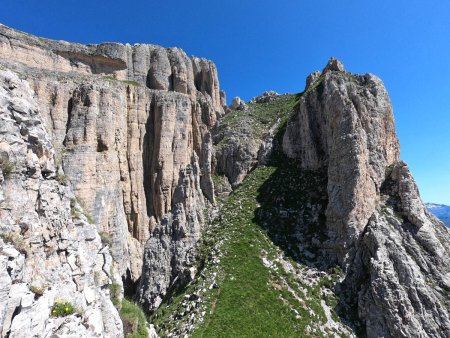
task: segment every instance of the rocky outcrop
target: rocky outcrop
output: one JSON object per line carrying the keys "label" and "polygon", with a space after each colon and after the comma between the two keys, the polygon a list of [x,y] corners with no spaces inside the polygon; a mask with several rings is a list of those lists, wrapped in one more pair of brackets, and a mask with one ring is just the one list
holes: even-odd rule
{"label": "rocky outcrop", "polygon": [[[214,203],[213,182],[211,178],[212,140],[210,130],[224,112],[222,107],[224,95],[220,93],[216,66],[206,59],[190,58],[180,49],[138,44],[133,46],[114,43],[83,45],[37,38],[0,25],[0,64],[22,74],[31,84],[36,94],[42,119],[49,133],[56,152],[55,170],[64,174],[66,179],[100,231],[112,235],[111,252],[126,286],[134,288],[142,273],[144,245],[155,230],[156,240],[165,229],[172,227],[175,234],[165,238],[175,246],[183,249],[162,252],[143,267],[152,270],[151,264],[159,265],[170,255],[170,261],[184,262],[183,252],[190,250],[200,236],[203,225],[203,211],[197,216],[203,208]],[[174,268],[167,266],[167,285],[158,285],[162,290],[167,289],[181,270],[181,263]],[[154,284],[141,287],[153,289]],[[155,250],[149,243],[148,250]],[[189,190],[183,190],[189,184]]]}
{"label": "rocky outcrop", "polygon": [[254,103],[265,103],[269,102],[274,101],[277,96],[279,96],[279,94],[277,92],[273,91],[267,91],[263,93],[264,94],[252,98],[251,102]]}
{"label": "rocky outcrop", "polygon": [[307,86],[300,100],[294,115],[288,124],[283,140],[283,149],[288,157],[299,160],[301,167],[310,170],[326,169],[328,203],[326,214],[327,238],[321,245],[333,262],[336,257],[348,273],[339,288],[341,295],[340,311],[344,318],[354,323],[361,336],[374,337],[447,337],[450,333],[449,305],[448,301],[450,270],[450,242],[449,231],[436,219],[427,212],[420,198],[417,187],[406,165],[399,160],[399,145],[395,132],[391,104],[381,80],[371,74],[355,75],[346,72],[338,60],[332,58],[322,73],[312,73],[307,80]]}
{"label": "rocky outcrop", "polygon": [[245,108],[240,108],[243,103],[239,100],[235,110],[230,110],[224,118],[220,119],[212,132],[215,153],[213,167],[216,174],[225,176],[233,188],[237,187],[256,166],[266,164],[273,150],[273,142],[274,138],[279,131],[281,121],[285,121],[291,112],[296,100],[296,95],[278,95],[274,92],[266,92],[256,98],[251,103],[245,104]]}
{"label": "rocky outcrop", "polygon": [[[56,335],[63,335],[67,337],[100,336],[119,337],[123,335],[121,319],[111,301],[109,288],[113,282],[120,279],[107,246],[103,245],[95,225],[90,224],[81,207],[70,188],[64,185],[66,179],[56,169],[54,148],[42,120],[39,108],[29,84],[9,71],[0,71],[0,153],[1,157],[0,174],[0,262],[0,331],[2,337],[38,337]],[[75,308],[75,314],[63,318],[53,317],[52,308],[59,300],[70,302]]]}
{"label": "rocky outcrop", "polygon": [[399,144],[395,132],[393,115],[389,97],[381,80],[372,74],[356,75],[345,72],[339,61],[332,59],[316,81],[307,81],[308,85],[299,102],[297,112],[288,124],[283,141],[283,149],[289,158],[299,159],[304,169],[313,170],[328,168],[328,194],[329,202],[326,213],[330,248],[338,257],[341,262],[345,262],[348,253],[361,233],[379,203],[379,190],[384,180],[386,168],[399,160]]}
{"label": "rocky outcrop", "polygon": [[442,224],[425,210],[418,194],[417,188],[407,167],[403,162],[398,162],[388,176],[381,189],[381,202],[374,212],[360,237],[357,251],[350,265],[348,274],[343,284],[346,305],[344,311],[348,310],[348,304],[356,310],[361,325],[368,337],[446,337],[450,335],[449,297],[450,285],[450,232]]}
{"label": "rocky outcrop", "polygon": [[239,97],[234,97],[232,100],[231,104],[229,108],[232,110],[244,110],[242,111],[248,110],[248,108],[245,102]]}

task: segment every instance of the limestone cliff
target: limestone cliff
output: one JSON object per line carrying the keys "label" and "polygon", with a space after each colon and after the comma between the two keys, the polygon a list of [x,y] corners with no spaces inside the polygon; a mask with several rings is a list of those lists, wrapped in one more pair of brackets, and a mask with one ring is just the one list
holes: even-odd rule
{"label": "limestone cliff", "polygon": [[112,254],[121,275],[132,285],[139,280],[142,269],[143,247],[154,229],[156,238],[167,232],[167,241],[172,243],[162,253],[158,243],[149,242],[147,251],[157,251],[146,264],[155,265],[164,274],[167,285],[157,284],[162,293],[177,276],[179,268],[171,267],[167,261],[185,262],[184,254],[197,240],[204,222],[204,209],[207,204],[214,203],[213,184],[211,178],[212,143],[209,130],[223,113],[216,68],[212,62],[194,57],[189,59],[181,49],[139,44],[133,46],[114,43],[83,45],[39,38],[0,25],[0,56],[2,65],[19,73],[29,82],[35,92],[41,115],[55,149],[55,161],[59,174],[65,176],[78,197],[97,225],[98,230],[112,235]]}
{"label": "limestone cliff", "polygon": [[303,169],[326,170],[328,203],[326,211],[326,240],[321,245],[331,261],[337,259],[348,272],[341,286],[341,311],[348,320],[357,321],[361,333],[369,337],[446,337],[450,335],[450,324],[448,296],[450,291],[450,236],[443,224],[427,212],[420,198],[417,187],[406,165],[399,160],[399,144],[395,133],[392,109],[388,95],[381,80],[371,74],[356,75],[346,72],[339,61],[332,58],[323,72],[310,74],[296,111],[287,126],[283,141],[283,150],[291,158],[298,159]]}
{"label": "limestone cliff", "polygon": [[[108,248],[103,245],[95,225],[89,223],[71,189],[63,185],[54,163],[54,150],[33,92],[28,83],[9,71],[0,71],[0,282],[0,336],[5,337],[39,337],[56,335],[69,337],[100,336],[119,337],[123,335],[122,324],[116,309],[111,302],[109,287],[119,276],[116,272]],[[59,300],[71,303],[80,315],[74,314],[64,318],[57,318],[51,309]]]}
{"label": "limestone cliff", "polygon": [[[133,45],[113,43],[86,45],[38,38],[0,25],[0,264],[0,333],[11,337],[56,335],[122,337],[124,328],[110,298],[117,296],[112,290],[120,286],[150,314],[160,334],[169,336],[199,333],[247,332],[249,336],[257,336],[259,327],[292,336],[300,335],[390,337],[450,337],[450,231],[426,210],[407,165],[401,161],[390,100],[382,81],[372,74],[357,75],[347,72],[338,60],[332,58],[323,71],[310,74],[303,94],[279,95],[270,91],[248,103],[236,98],[230,108],[226,108],[225,94],[220,91],[217,70],[211,61],[187,56],[181,49],[142,44]],[[64,318],[52,317],[51,309],[58,297],[72,302],[79,312]],[[215,202],[215,183],[222,184],[221,209],[212,209]],[[264,309],[251,309],[255,301]]]}

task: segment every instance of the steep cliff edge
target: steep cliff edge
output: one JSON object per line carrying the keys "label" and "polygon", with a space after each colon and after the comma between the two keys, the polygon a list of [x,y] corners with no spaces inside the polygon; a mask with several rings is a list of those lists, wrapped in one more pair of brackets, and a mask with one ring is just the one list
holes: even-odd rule
{"label": "steep cliff edge", "polygon": [[[10,71],[0,71],[0,282],[0,336],[5,337],[40,337],[54,335],[77,336],[94,336],[105,335],[115,338],[123,335],[122,324],[116,309],[110,299],[110,288],[115,279],[121,278],[115,271],[109,249],[103,245],[95,225],[89,223],[71,189],[61,184],[58,178],[54,161],[54,149],[42,120],[39,108],[29,84]],[[75,307],[75,313],[60,319],[53,307],[61,301],[69,303]]]}
{"label": "steep cliff edge", "polygon": [[420,198],[417,187],[406,165],[399,160],[399,150],[389,98],[381,80],[371,74],[356,75],[346,72],[339,61],[332,58],[322,73],[313,73],[308,77],[306,89],[301,98],[296,112],[287,126],[283,141],[283,150],[291,158],[298,159],[302,168],[315,170],[324,169],[327,174],[326,240],[320,245],[331,261],[337,260],[346,269],[347,274],[341,285],[341,312],[346,318],[357,322],[362,334],[372,337],[445,337],[450,335],[449,303],[450,281],[450,238],[448,229],[427,211]]}
{"label": "steep cliff edge", "polygon": [[[212,145],[210,131],[217,118],[223,115],[216,68],[212,62],[194,57],[189,59],[181,49],[139,44],[133,46],[114,43],[83,45],[39,38],[0,25],[0,64],[18,73],[30,83],[35,92],[41,114],[56,152],[55,158],[58,174],[65,179],[85,208],[92,216],[99,230],[112,236],[111,252],[120,273],[133,293],[141,274],[144,246],[154,230],[155,240],[149,242],[147,251],[152,253],[147,263],[151,269],[154,264],[164,277],[166,286],[158,279],[158,294],[163,292],[182,270],[186,253],[196,242],[204,225],[205,206],[214,202],[213,183],[211,177]],[[163,237],[168,244],[163,253],[159,244]],[[153,281],[147,281],[143,287],[154,288]],[[175,267],[169,262],[177,262]]]}

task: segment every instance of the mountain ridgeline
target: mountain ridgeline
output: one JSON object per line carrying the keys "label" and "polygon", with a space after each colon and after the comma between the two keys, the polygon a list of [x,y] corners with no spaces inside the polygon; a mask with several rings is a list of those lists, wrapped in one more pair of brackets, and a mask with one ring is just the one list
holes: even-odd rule
{"label": "mountain ridgeline", "polygon": [[391,103],[381,79],[371,74],[359,75],[348,72],[340,61],[332,58],[321,72],[310,73],[303,92],[295,94],[265,93],[246,103],[236,97],[228,107],[215,65],[209,60],[187,56],[181,49],[142,44],[109,43],[86,45],[43,39],[0,25],[0,271],[0,336],[8,337],[263,337],[450,337],[450,232],[422,203],[416,184],[406,164],[401,159]]}
{"label": "mountain ridgeline", "polygon": [[450,206],[439,204],[430,203],[426,203],[426,206],[429,211],[438,218],[448,227],[450,227]]}

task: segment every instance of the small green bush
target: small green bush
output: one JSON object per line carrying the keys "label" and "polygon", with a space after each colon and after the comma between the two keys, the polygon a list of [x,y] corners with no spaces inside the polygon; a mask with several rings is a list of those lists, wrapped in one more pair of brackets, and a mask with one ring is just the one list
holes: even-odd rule
{"label": "small green bush", "polygon": [[3,173],[3,175],[6,179],[7,178],[13,173],[14,169],[14,165],[9,159],[1,158],[0,159],[0,167]]}
{"label": "small green bush", "polygon": [[53,317],[64,317],[72,314],[76,312],[75,307],[68,301],[63,301],[59,299],[56,299],[55,303],[52,308],[51,313]]}
{"label": "small green bush", "polygon": [[115,282],[113,282],[110,287],[110,297],[112,302],[117,309],[121,304],[120,303],[120,299],[122,290],[121,285]]}

